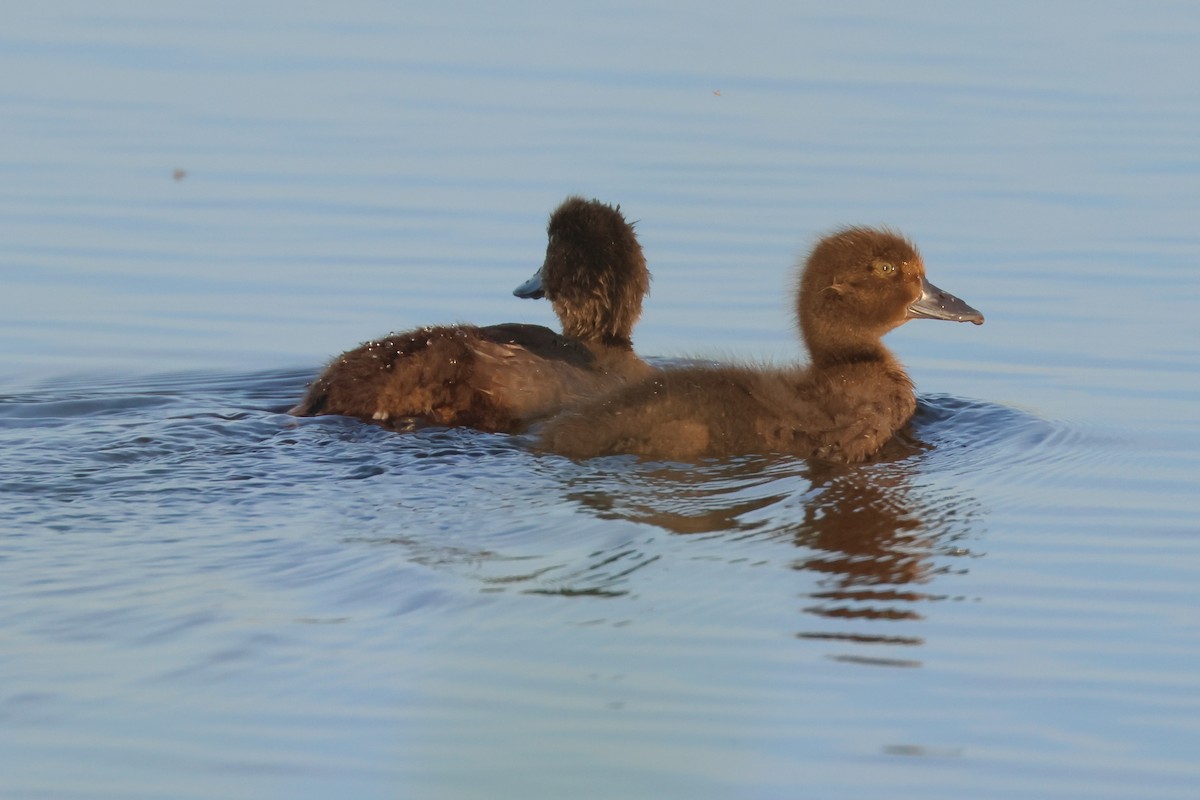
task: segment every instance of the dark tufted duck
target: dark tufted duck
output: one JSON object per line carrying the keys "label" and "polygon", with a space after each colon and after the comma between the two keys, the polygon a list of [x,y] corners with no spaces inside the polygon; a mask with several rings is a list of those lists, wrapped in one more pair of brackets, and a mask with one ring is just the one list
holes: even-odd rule
{"label": "dark tufted duck", "polygon": [[883,335],[910,319],[925,318],[984,323],[981,313],[926,281],[923,261],[912,243],[891,231],[854,227],[827,236],[813,248],[796,287],[799,328],[813,363],[807,368],[760,369],[747,366],[671,368],[551,419],[537,439],[543,449],[580,459],[617,453],[676,460],[758,453],[783,453],[835,463],[859,463],[873,455],[915,412],[914,388],[902,366],[880,342]]}
{"label": "dark tufted duck", "polygon": [[405,430],[419,423],[468,427],[495,432],[514,432],[569,405],[655,371],[634,353],[630,337],[651,279],[633,228],[616,207],[571,196],[550,215],[545,262],[536,275],[513,292],[519,297],[549,298],[563,327],[562,335],[542,326],[512,323],[481,327],[466,325],[426,327],[369,342],[336,358],[309,388],[303,401],[288,413],[299,416],[342,414]]}

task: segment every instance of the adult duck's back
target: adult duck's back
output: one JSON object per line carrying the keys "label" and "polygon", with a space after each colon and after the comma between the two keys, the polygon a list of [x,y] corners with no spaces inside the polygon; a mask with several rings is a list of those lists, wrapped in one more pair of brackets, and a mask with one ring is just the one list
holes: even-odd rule
{"label": "adult duck's back", "polygon": [[520,297],[549,297],[564,328],[563,335],[541,326],[512,323],[482,327],[463,325],[425,327],[367,342],[335,359],[310,387],[304,399],[290,413],[300,416],[341,414],[400,428],[423,424],[472,427],[488,431],[516,431],[533,421],[652,371],[633,351],[630,336],[650,281],[644,258],[632,227],[614,206],[570,197],[550,216],[546,260],[538,273],[514,292]]}

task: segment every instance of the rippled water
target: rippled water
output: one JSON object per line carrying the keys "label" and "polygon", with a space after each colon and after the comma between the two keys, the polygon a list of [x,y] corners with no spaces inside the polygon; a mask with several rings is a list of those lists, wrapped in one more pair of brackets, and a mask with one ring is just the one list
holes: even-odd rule
{"label": "rippled water", "polygon": [[[815,470],[793,460],[749,458],[691,468],[614,458],[582,464],[531,453],[514,437],[430,428],[406,437],[338,417],[295,420],[282,415],[309,375],[288,371],[250,374],[180,374],[127,383],[56,383],[4,398],[0,411],[9,508],[3,551],[8,780],[17,792],[49,786],[60,796],[133,796],[162,785],[169,795],[407,793],[470,796],[565,792],[583,783],[602,796],[647,792],[786,796],[809,783],[825,790],[887,781],[900,791],[1005,796],[1053,786],[1130,791],[1148,775],[1181,792],[1193,781],[1190,717],[1196,614],[1180,598],[1191,593],[1198,552],[1189,517],[1166,510],[1136,526],[1132,503],[1105,486],[1128,481],[1117,442],[1000,405],[939,395],[924,397],[912,434],[868,467]],[[1157,485],[1125,490],[1160,497]]]}
{"label": "rippled water", "polygon": [[[803,8],[477,6],[167,6],[123,2],[30,7],[1,31],[0,137],[0,797],[264,797],[1194,797],[1200,784],[1200,525],[1200,400],[1198,83],[1200,17],[1188,4],[960,6],[861,4],[822,14]],[[888,337],[922,393],[913,427],[870,465],[835,469],[767,456],[684,465],[611,458],[579,463],[533,452],[524,438],[431,428],[404,436],[346,419],[285,416],[325,357],[392,328],[456,320],[550,322],[549,308],[508,294],[541,261],[547,212],[570,192],[621,203],[638,224],[656,282],[635,340],[649,357],[796,359],[787,305],[788,267],[814,236],[838,223],[893,224],[919,241],[934,281],[985,312],[984,328],[915,322]]]}

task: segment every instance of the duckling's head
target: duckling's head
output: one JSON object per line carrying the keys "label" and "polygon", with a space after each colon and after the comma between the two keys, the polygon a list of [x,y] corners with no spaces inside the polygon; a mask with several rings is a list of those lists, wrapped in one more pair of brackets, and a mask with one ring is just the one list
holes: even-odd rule
{"label": "duckling's head", "polygon": [[883,229],[850,227],[825,237],[814,247],[800,275],[797,312],[801,331],[815,362],[852,359],[878,350],[881,336],[910,319],[925,318],[984,323],[983,315],[958,298],[937,288],[926,279],[923,261],[914,244],[896,233]]}
{"label": "duckling's head", "polygon": [[536,275],[513,291],[518,297],[549,298],[561,322],[564,334],[580,339],[627,347],[631,346],[631,332],[640,316],[643,297],[648,292],[650,277],[642,250],[631,223],[626,221],[619,208],[578,197],[569,197],[551,214],[547,230],[548,242],[544,264]]}

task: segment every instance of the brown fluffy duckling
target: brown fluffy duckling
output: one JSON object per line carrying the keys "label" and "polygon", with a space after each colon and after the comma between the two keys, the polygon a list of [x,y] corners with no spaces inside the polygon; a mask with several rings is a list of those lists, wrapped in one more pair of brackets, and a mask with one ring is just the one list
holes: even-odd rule
{"label": "brown fluffy duckling", "polygon": [[571,196],[550,215],[545,262],[536,275],[513,292],[519,297],[549,298],[564,330],[561,335],[543,326],[511,323],[482,327],[463,325],[426,327],[368,342],[336,358],[309,387],[303,401],[288,413],[299,416],[346,415],[405,430],[419,423],[468,427],[495,432],[511,432],[567,406],[653,372],[632,350],[631,335],[651,280],[636,233],[617,207]]}
{"label": "brown fluffy duckling", "polygon": [[882,336],[910,319],[924,318],[983,323],[983,316],[960,299],[938,289],[926,279],[923,261],[912,243],[890,231],[853,226],[820,240],[809,257],[798,282],[797,309],[800,331],[811,356],[811,366],[768,369],[747,366],[671,368],[553,418],[539,434],[541,448],[576,458],[622,454],[677,460],[759,453],[782,453],[837,463],[855,463],[871,457],[914,414],[916,402],[912,384],[902,366],[882,344]]}

